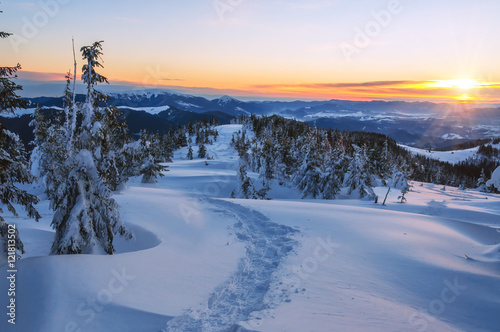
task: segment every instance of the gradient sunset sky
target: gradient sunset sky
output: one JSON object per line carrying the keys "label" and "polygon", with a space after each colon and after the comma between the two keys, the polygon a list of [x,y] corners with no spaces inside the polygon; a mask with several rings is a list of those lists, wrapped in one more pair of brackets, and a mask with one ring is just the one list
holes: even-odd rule
{"label": "gradient sunset sky", "polygon": [[[4,1],[0,5],[0,30],[11,32],[16,35],[0,42],[1,56],[0,65],[23,64],[23,81],[60,81],[73,64],[71,41],[73,35],[77,48],[104,39],[104,69],[100,71],[115,85],[131,84],[135,87],[178,89],[190,92],[216,95],[229,94],[237,97],[323,99],[389,100],[470,101],[500,103],[500,39],[496,36],[500,28],[500,0],[384,0],[171,0],[155,1],[105,0],[74,0]],[[84,64],[78,56],[78,71]]]}

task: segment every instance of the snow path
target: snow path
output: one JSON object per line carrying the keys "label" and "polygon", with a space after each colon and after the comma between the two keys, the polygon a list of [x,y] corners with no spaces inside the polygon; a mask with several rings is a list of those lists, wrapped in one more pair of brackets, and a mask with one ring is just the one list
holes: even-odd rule
{"label": "snow path", "polygon": [[237,271],[225,282],[214,290],[208,300],[205,308],[179,316],[169,321],[163,332],[192,331],[248,331],[237,324],[247,320],[252,312],[258,311],[271,307],[273,303],[266,303],[265,296],[268,291],[273,280],[273,274],[279,268],[280,264],[299,243],[290,237],[298,231],[290,227],[274,223],[261,213],[251,209],[223,200],[207,199],[208,203],[219,212],[231,216],[236,220],[233,229],[238,239],[246,244],[246,254],[241,260]]}

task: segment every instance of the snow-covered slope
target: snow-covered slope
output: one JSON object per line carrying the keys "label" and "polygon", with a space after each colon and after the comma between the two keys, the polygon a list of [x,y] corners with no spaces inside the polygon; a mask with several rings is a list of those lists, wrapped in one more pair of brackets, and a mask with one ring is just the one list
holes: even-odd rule
{"label": "snow-covered slope", "polygon": [[131,109],[137,111],[143,111],[152,114],[157,114],[161,112],[169,110],[170,108],[169,106],[151,107],[137,107],[133,108],[124,106],[119,106],[118,109]]}
{"label": "snow-covered slope", "polygon": [[[401,145],[401,146],[405,148],[411,152],[417,155],[421,155],[430,158],[453,164],[461,162],[474,157],[478,154],[479,147],[472,148],[468,149],[448,151],[435,151],[422,149]],[[500,148],[500,144],[493,144],[492,147],[498,149]]]}
{"label": "snow-covered slope", "polygon": [[498,167],[492,174],[491,178],[486,184],[487,188],[491,186],[500,191],[500,167]]}
{"label": "snow-covered slope", "polygon": [[[117,238],[117,254],[112,256],[48,256],[53,235],[50,225],[52,214],[46,201],[40,202],[41,222],[9,218],[19,228],[27,253],[17,264],[16,297],[16,326],[9,325],[4,312],[0,321],[0,331],[52,332],[59,331],[151,332],[156,331],[441,331],[497,331],[500,324],[500,196],[426,184],[414,183],[413,191],[407,194],[408,204],[396,203],[399,192],[390,192],[387,206],[359,200],[299,200],[300,193],[276,186],[270,193],[272,201],[238,200],[227,199],[236,185],[237,155],[229,145],[232,133],[240,129],[239,125],[219,126],[219,140],[207,148],[214,161],[186,160],[187,150],[178,150],[168,172],[157,184],[145,185],[133,178],[124,191],[116,195],[125,223],[131,227],[136,236],[130,243]],[[0,266],[0,303],[7,303],[7,265]],[[379,197],[385,195],[386,188],[375,188]]]}

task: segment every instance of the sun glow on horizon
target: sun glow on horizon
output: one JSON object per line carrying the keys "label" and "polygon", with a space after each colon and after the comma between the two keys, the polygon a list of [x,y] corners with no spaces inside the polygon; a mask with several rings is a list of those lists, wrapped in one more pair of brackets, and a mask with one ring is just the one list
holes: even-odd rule
{"label": "sun glow on horizon", "polygon": [[463,94],[462,96],[459,96],[455,98],[461,102],[467,102],[475,100],[473,99],[475,98],[467,94]]}
{"label": "sun glow on horizon", "polygon": [[476,80],[472,79],[460,79],[458,80],[442,80],[433,82],[428,84],[429,87],[440,88],[458,88],[464,90],[468,90],[472,89],[477,88],[483,85],[483,84]]}
{"label": "sun glow on horizon", "polygon": [[[230,95],[236,97],[249,97],[254,99],[263,98],[267,100],[274,99],[288,99],[327,100],[333,99],[352,100],[384,100],[427,101],[451,103],[500,104],[500,81],[484,81],[469,79],[459,80],[391,81],[377,81],[341,83],[327,81],[318,83],[312,82],[298,83],[290,82],[263,84],[256,84],[253,80],[246,83],[243,78],[241,84],[225,84],[225,82],[199,82],[192,80],[164,80],[151,74],[142,80],[106,71],[104,73],[112,84],[123,90],[128,86],[132,89],[171,89],[190,94],[201,95]],[[32,90],[42,82],[52,83],[57,82],[64,83],[64,75],[57,73],[48,73],[24,70],[19,72],[19,78],[24,81],[20,83],[31,85]],[[30,96],[38,96],[31,93]]]}

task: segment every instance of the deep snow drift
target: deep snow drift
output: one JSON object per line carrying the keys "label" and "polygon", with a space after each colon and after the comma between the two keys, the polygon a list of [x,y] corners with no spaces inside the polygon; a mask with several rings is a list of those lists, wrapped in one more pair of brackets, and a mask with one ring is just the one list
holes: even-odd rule
{"label": "deep snow drift", "polygon": [[[16,326],[7,323],[7,264],[0,264],[0,302],[4,303],[0,331],[46,332],[73,331],[139,332],[180,331],[497,331],[500,323],[500,196],[414,182],[406,204],[397,203],[398,190],[390,193],[387,206],[359,200],[301,200],[298,192],[275,185],[270,192],[271,201],[227,199],[236,185],[237,155],[229,145],[232,133],[242,127],[231,125],[219,127],[220,137],[207,151],[215,160],[186,160],[187,149],[178,150],[167,174],[154,185],[142,185],[139,179],[132,179],[125,190],[116,194],[124,221],[135,233],[133,241],[116,240],[118,253],[112,256],[48,256],[54,234],[50,226],[52,214],[45,199],[38,206],[43,218],[39,223],[26,219],[6,218],[19,228],[27,252],[17,264],[16,295]],[[385,196],[386,188],[375,188],[380,197]]]}

